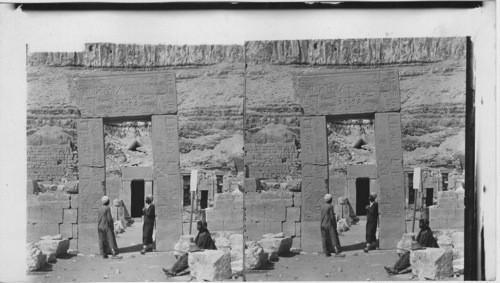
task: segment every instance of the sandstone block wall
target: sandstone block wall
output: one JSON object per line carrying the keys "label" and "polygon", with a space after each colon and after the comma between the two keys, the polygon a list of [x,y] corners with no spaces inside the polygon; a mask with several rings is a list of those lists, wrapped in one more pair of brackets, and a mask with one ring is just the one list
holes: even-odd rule
{"label": "sandstone block wall", "polygon": [[438,192],[438,205],[429,207],[429,220],[431,229],[464,229],[464,199],[463,195],[459,195],[452,190],[448,191]]}
{"label": "sandstone block wall", "polygon": [[236,231],[241,232],[243,229],[243,194],[239,193],[233,193],[225,192],[223,193],[215,194],[214,203],[214,207],[205,209],[206,220],[208,224],[208,229],[211,231]]}
{"label": "sandstone block wall", "polygon": [[[26,242],[37,242],[42,236],[49,235],[54,235],[61,234],[63,238],[67,238],[76,243],[78,236],[78,216],[77,195],[65,194],[53,194],[46,193],[35,195],[30,193],[27,197],[27,233]],[[72,246],[76,248],[75,244]]]}

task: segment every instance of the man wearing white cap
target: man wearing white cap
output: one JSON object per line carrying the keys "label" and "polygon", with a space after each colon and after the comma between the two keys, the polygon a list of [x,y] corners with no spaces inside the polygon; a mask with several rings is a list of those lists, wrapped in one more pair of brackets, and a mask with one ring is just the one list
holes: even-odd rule
{"label": "man wearing white cap", "polygon": [[98,215],[98,227],[99,245],[101,256],[104,258],[108,258],[107,251],[111,249],[112,258],[122,258],[118,256],[118,249],[115,236],[113,230],[114,230],[114,226],[110,208],[109,207],[110,200],[108,196],[103,196],[101,200],[103,205],[99,208]]}
{"label": "man wearing white cap", "polygon": [[321,232],[322,240],[323,252],[327,257],[331,256],[331,252],[334,252],[336,257],[342,257],[346,255],[341,253],[341,249],[340,242],[338,236],[337,229],[337,225],[334,210],[332,204],[332,197],[330,194],[326,194],[324,198],[326,203],[321,207]]}

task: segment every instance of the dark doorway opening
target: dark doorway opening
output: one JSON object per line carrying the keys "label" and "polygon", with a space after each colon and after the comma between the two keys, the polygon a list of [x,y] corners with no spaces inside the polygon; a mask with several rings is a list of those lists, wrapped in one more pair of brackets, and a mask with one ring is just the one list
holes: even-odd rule
{"label": "dark doorway opening", "polygon": [[356,181],[356,215],[360,216],[367,215],[366,206],[369,205],[370,183],[370,182],[369,178],[357,178]]}
{"label": "dark doorway opening", "polygon": [[433,188],[427,188],[426,191],[426,199],[425,201],[426,207],[432,206],[433,204],[434,196],[433,198],[434,190]]}
{"label": "dark doorway opening", "polygon": [[191,201],[190,184],[190,175],[184,175],[183,178],[183,206],[187,206],[191,205]]}
{"label": "dark doorway opening", "polygon": [[415,198],[415,190],[413,187],[413,180],[414,174],[412,173],[411,172],[408,176],[408,181],[409,179],[408,186],[408,204],[414,204]]}
{"label": "dark doorway opening", "polygon": [[204,190],[205,191],[199,191],[201,192],[201,196],[200,205],[201,209],[203,209],[207,208],[208,204],[208,191]]}
{"label": "dark doorway opening", "polygon": [[144,206],[145,195],[145,191],[144,180],[133,180],[131,183],[131,217],[134,218],[138,218],[142,217],[142,209]]}

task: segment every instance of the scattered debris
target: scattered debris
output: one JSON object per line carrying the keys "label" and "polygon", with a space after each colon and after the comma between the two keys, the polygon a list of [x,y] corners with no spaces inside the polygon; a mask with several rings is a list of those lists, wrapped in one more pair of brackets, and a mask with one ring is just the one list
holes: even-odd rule
{"label": "scattered debris", "polygon": [[323,276],[327,277],[330,277],[332,275],[328,273]]}
{"label": "scattered debris", "polygon": [[108,275],[104,275],[103,278],[104,279],[108,279],[110,277]]}

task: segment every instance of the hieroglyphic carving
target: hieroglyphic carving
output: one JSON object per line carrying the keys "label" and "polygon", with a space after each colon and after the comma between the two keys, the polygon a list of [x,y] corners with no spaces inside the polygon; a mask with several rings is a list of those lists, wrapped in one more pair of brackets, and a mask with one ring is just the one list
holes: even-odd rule
{"label": "hieroglyphic carving", "polygon": [[79,171],[79,223],[93,223],[97,222],[97,215],[98,209],[101,204],[101,197],[106,194],[105,187],[105,169],[104,144],[103,123],[102,119],[81,119],[77,121],[79,163],[78,161]]}
{"label": "hieroglyphic carving", "polygon": [[177,112],[177,103],[175,83],[175,75],[171,72],[153,73],[146,73],[124,74],[105,76],[89,76],[76,78],[71,81],[73,97],[75,99],[83,117],[112,117],[135,116],[158,114],[173,114]]}
{"label": "hieroglyphic carving", "polygon": [[300,130],[301,132],[301,158],[302,164],[328,165],[327,145],[326,130],[326,117],[302,117],[301,120]]}
{"label": "hieroglyphic carving", "polygon": [[397,70],[379,70],[375,71],[364,71],[337,73],[307,74],[295,78],[295,88],[296,94],[300,99],[300,103],[306,115],[327,115],[358,114],[371,114],[375,112],[382,112],[399,111],[401,107],[400,98],[399,82]]}
{"label": "hieroglyphic carving", "polygon": [[294,168],[298,162],[298,153],[296,144],[293,142],[285,142],[281,143],[245,143],[245,164],[248,169],[248,176],[252,178],[270,178],[283,179],[287,177]]}
{"label": "hieroglyphic carving", "polygon": [[180,159],[178,137],[178,124],[176,115],[152,115],[152,142],[154,169],[153,175],[155,183],[154,193],[156,208],[156,212],[159,221],[165,221],[169,223],[177,223],[179,228],[171,227],[168,234],[161,234],[157,233],[157,246],[161,250],[166,250],[171,248],[168,244],[179,237],[182,233],[182,193],[180,169]]}
{"label": "hieroglyphic carving", "polygon": [[[400,113],[375,113],[375,138],[378,173],[380,187],[379,204],[379,209],[381,217],[380,234],[384,236],[384,241],[381,241],[381,248],[393,248],[400,234],[404,232],[405,211],[404,208],[404,181],[403,158],[401,135],[401,117]],[[382,221],[382,219],[391,219],[390,226],[388,221]],[[382,225],[382,223],[387,223],[387,225]]]}
{"label": "hieroglyphic carving", "polygon": [[93,166],[97,166],[101,167],[105,166],[104,147],[104,136],[103,123],[102,119],[80,119],[77,121],[78,145],[78,161],[79,165]]}
{"label": "hieroglyphic carving", "polygon": [[324,195],[328,192],[328,159],[327,148],[326,121],[326,117],[303,117],[301,120],[301,149],[302,171],[302,208],[303,213],[302,217],[303,221],[318,221],[320,218],[320,211]]}

